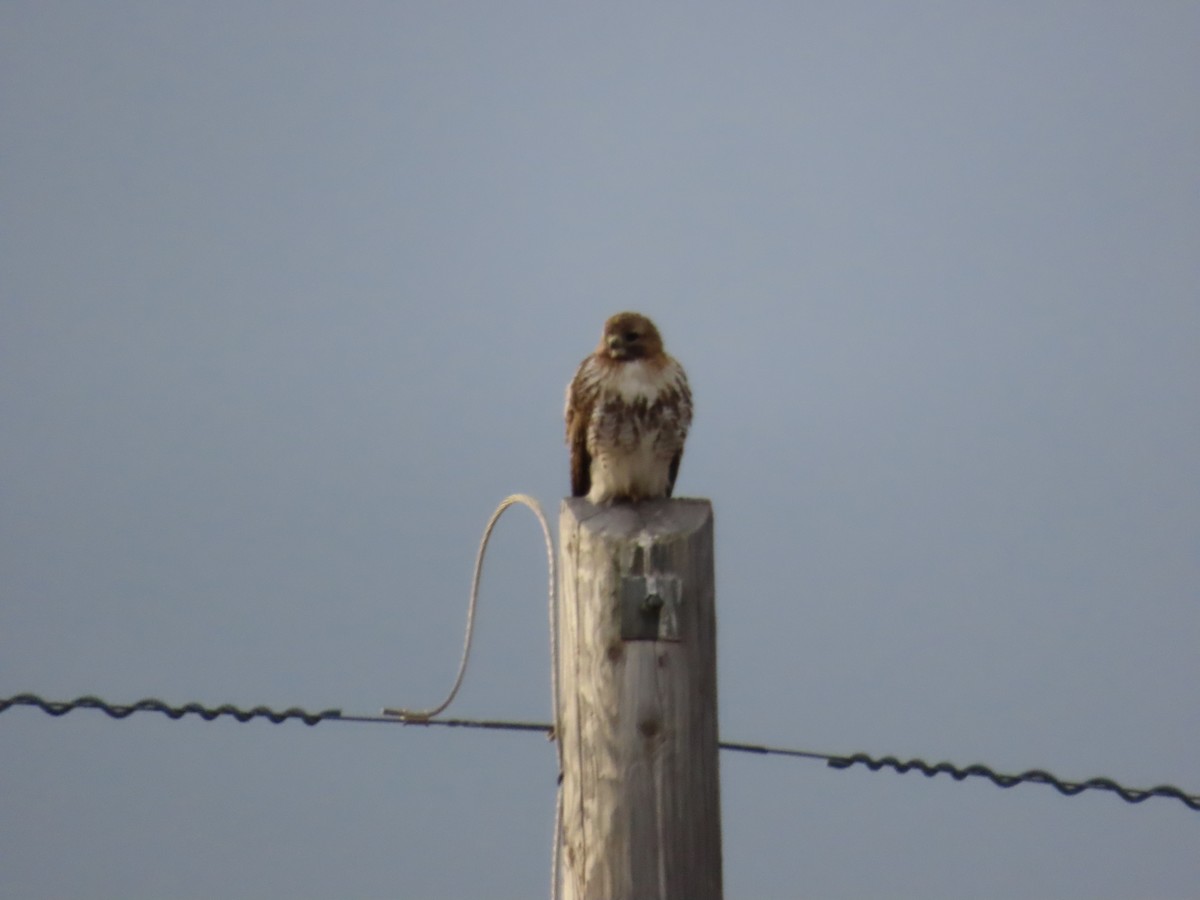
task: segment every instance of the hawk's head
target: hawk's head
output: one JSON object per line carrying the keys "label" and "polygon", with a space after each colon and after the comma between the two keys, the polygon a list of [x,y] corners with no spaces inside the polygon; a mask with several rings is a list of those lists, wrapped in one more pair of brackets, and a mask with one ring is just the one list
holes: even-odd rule
{"label": "hawk's head", "polygon": [[606,321],[601,341],[596,351],[597,356],[615,361],[628,361],[658,357],[663,354],[663,345],[661,337],[654,323],[643,315],[633,312],[622,312],[611,317]]}

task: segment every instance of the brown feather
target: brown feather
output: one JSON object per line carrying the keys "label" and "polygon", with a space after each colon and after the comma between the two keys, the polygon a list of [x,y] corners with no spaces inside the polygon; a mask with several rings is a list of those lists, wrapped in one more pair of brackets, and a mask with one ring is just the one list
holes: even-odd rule
{"label": "brown feather", "polygon": [[591,457],[587,448],[588,426],[599,391],[585,376],[588,364],[594,357],[589,357],[581,362],[567,390],[565,415],[566,437],[570,455],[570,475],[572,496],[578,497],[587,495],[591,487]]}
{"label": "brown feather", "polygon": [[668,479],[667,498],[671,498],[680,466],[682,454],[682,449],[673,456],[670,462]]}
{"label": "brown feather", "polygon": [[587,495],[591,487],[591,457],[587,450],[587,418],[578,414],[568,426],[568,441],[570,448],[570,468],[571,490],[573,497],[582,497]]}

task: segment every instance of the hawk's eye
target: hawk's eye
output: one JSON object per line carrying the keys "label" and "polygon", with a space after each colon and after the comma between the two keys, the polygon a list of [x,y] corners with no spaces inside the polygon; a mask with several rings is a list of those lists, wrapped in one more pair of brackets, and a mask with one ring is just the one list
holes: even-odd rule
{"label": "hawk's eye", "polygon": [[632,343],[639,339],[639,334],[636,332],[630,331],[625,333],[624,338],[627,342]]}

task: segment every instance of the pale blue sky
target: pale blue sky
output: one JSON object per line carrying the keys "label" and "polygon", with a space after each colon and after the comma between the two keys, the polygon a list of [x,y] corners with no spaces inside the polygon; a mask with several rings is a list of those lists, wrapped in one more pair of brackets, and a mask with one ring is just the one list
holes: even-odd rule
{"label": "pale blue sky", "polygon": [[[690,374],[698,410],[677,490],[715,502],[722,737],[845,753],[860,751],[1200,789],[1200,33],[1200,6],[1170,3],[842,4],[258,3],[7,2],[0,6],[0,467],[0,693],[339,708],[352,712],[434,703],[454,673],[475,542],[494,504],[514,490],[536,494],[554,515],[568,483],[560,417],[565,384],[613,311],[649,313]],[[556,776],[553,748],[536,736],[343,725],[281,726],[12,710],[0,717],[0,895],[25,898],[546,897]],[[1068,799],[1037,785],[1014,789],[725,754],[722,789],[727,897],[1184,898],[1200,883],[1200,816],[1171,800],[1129,806],[1104,793]],[[519,512],[499,526],[485,579],[473,669],[453,712],[462,716],[547,719],[549,702],[543,551],[533,522]]]}

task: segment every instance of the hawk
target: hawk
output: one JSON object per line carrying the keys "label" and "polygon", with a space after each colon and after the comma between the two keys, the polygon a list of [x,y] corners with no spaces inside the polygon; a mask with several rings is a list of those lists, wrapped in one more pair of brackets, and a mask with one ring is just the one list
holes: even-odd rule
{"label": "hawk", "polygon": [[671,497],[692,415],[692,397],[683,367],[664,351],[662,339],[653,321],[638,313],[622,312],[607,319],[598,348],[579,365],[567,391],[565,413],[567,443],[570,449],[571,494],[601,505]]}

